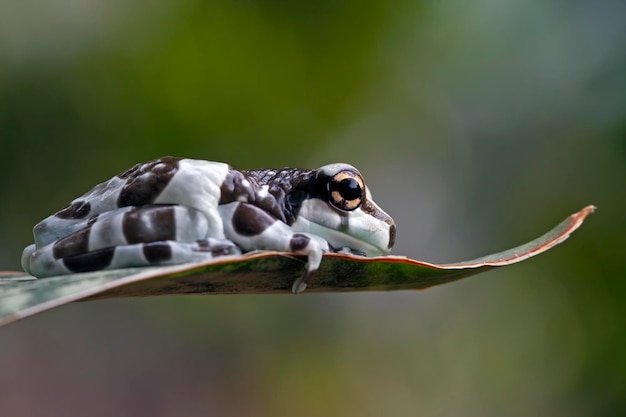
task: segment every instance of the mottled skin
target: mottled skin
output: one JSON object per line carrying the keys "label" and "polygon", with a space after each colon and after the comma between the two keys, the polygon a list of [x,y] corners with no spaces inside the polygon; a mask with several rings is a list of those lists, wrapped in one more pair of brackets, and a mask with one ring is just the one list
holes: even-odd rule
{"label": "mottled skin", "polygon": [[323,252],[344,250],[368,256],[387,254],[395,240],[395,225],[392,219],[370,200],[363,178],[355,168],[346,164],[330,164],[315,170],[287,168],[280,169],[238,170],[223,163],[170,157],[166,157],[140,164],[98,185],[63,209],[34,226],[34,244],[25,248],[22,258],[23,268],[34,276],[43,277],[78,272],[136,266],[178,264],[210,259],[214,257],[256,250],[286,251],[308,256],[305,276],[294,284],[294,292],[302,291],[320,263]]}

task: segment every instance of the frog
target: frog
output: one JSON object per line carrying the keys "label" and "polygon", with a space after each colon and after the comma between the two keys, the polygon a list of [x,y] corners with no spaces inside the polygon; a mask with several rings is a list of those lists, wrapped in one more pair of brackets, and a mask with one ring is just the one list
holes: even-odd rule
{"label": "frog", "polygon": [[306,257],[304,272],[292,285],[293,294],[303,292],[320,266],[324,253],[342,252],[365,257],[385,256],[395,244],[396,228],[394,220],[374,202],[362,175],[354,166],[344,163],[331,163],[316,169],[285,168],[241,170],[222,162],[167,156],[139,164],[97,185],[65,207],[36,224],[33,229],[34,243],[24,248],[21,264],[26,272],[38,278],[102,270],[138,267],[172,265],[211,260],[217,257],[242,254],[255,251],[276,251]]}

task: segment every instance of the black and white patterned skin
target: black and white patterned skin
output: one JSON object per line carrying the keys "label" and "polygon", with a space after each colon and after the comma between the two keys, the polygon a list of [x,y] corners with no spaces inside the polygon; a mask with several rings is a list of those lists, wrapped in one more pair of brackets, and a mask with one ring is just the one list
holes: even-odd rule
{"label": "black and white patterned skin", "polygon": [[345,164],[330,164],[315,170],[285,168],[281,169],[237,170],[224,163],[171,157],[166,157],[139,164],[95,187],[63,209],[37,224],[33,229],[34,243],[23,250],[22,265],[25,271],[40,278],[77,272],[151,265],[168,265],[207,260],[215,257],[257,250],[285,251],[308,256],[306,272],[293,286],[294,293],[303,291],[312,275],[318,268],[324,252],[346,251],[367,256],[385,255],[389,252],[395,241],[395,225],[392,219],[371,200],[361,174],[352,166]]}

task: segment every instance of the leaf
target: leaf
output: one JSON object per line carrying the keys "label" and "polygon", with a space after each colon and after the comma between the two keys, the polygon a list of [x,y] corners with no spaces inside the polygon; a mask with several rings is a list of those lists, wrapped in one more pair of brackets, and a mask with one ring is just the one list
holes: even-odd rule
{"label": "leaf", "polygon": [[[0,326],[37,313],[74,301],[80,300],[177,294],[254,294],[291,293],[292,282],[303,274],[303,259],[284,253],[265,251],[258,251],[242,255],[222,257],[206,262],[163,267],[133,268],[108,271],[99,271],[38,279],[27,274],[15,272],[0,272]],[[595,206],[588,206],[569,217],[553,229],[542,236],[528,243],[506,251],[459,263],[437,265],[398,256],[367,258],[346,254],[325,254],[321,265],[305,293],[349,291],[381,291],[411,289],[421,289],[450,282],[497,267],[516,263],[545,251],[564,241],[595,210]]]}

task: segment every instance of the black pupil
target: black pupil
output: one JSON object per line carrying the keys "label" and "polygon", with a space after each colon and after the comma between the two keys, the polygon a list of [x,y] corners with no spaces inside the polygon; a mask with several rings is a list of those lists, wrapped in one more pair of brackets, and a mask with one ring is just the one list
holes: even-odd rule
{"label": "black pupil", "polygon": [[340,194],[344,199],[349,201],[361,198],[362,192],[361,188],[359,184],[355,179],[351,178],[347,178],[340,181],[338,185],[337,189]]}

